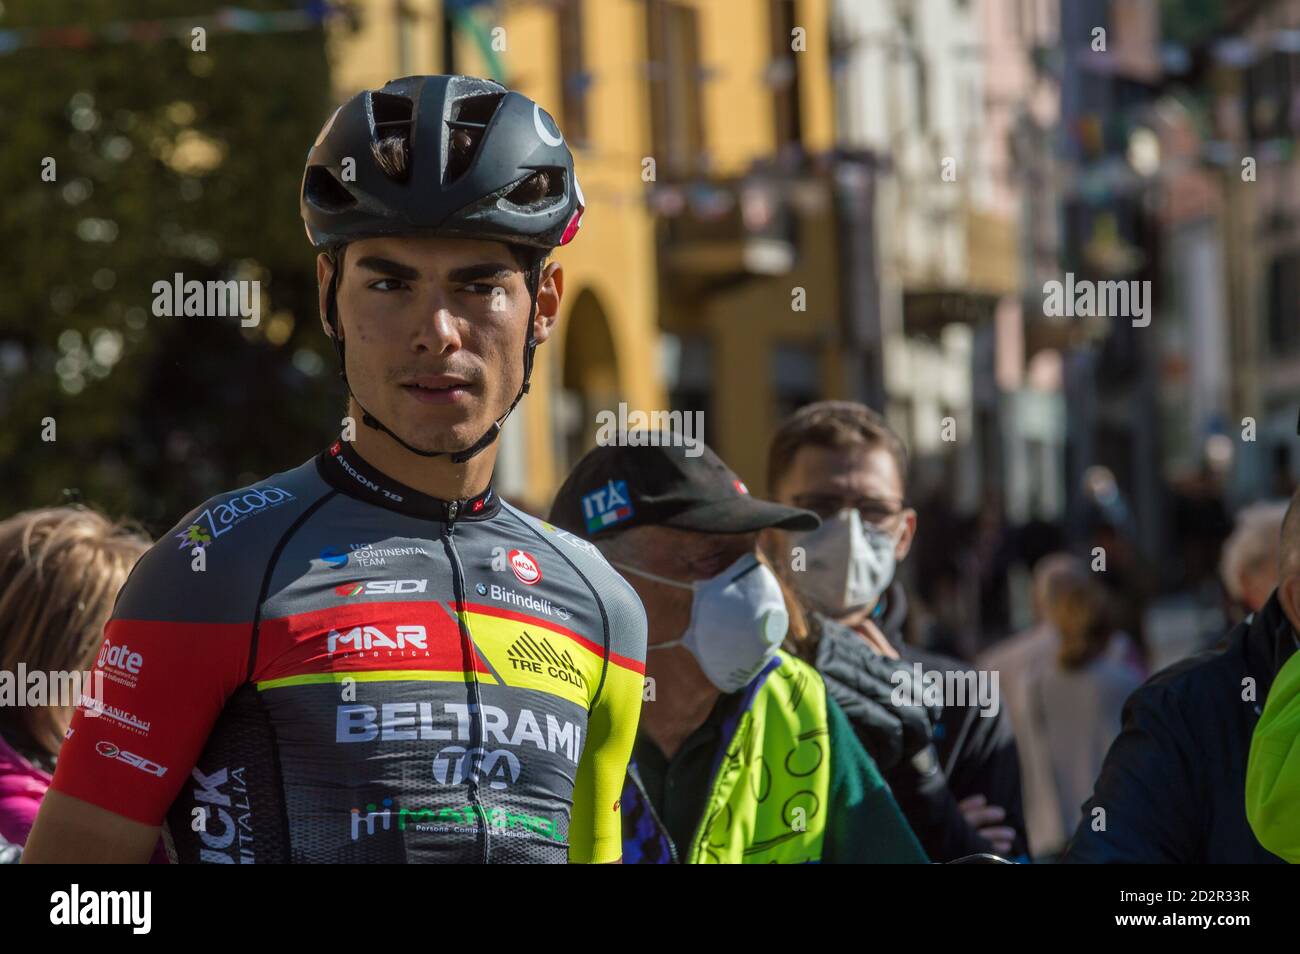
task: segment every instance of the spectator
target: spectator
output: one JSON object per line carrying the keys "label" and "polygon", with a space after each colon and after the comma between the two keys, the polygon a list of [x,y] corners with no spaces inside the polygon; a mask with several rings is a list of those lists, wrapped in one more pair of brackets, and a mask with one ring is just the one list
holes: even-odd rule
{"label": "spectator", "polygon": [[1246,778],[1246,811],[1251,828],[1263,846],[1291,863],[1300,863],[1300,743],[1300,669],[1300,654],[1295,654],[1283,667],[1269,692],[1266,704],[1252,739]]}
{"label": "spectator", "polygon": [[[1020,757],[1025,816],[1030,849],[1035,858],[1046,858],[1060,852],[1074,829],[1074,819],[1063,825],[1057,785],[1053,775],[1052,754],[1042,721],[1031,705],[1031,688],[1040,684],[1044,673],[1056,666],[1061,649],[1061,633],[1050,617],[1057,593],[1069,579],[1077,579],[1089,572],[1083,561],[1067,553],[1052,553],[1040,559],[1033,569],[1032,601],[1037,622],[1030,628],[1011,637],[987,651],[978,661],[978,668],[998,672],[1002,698],[1015,735]],[[1110,635],[1104,657],[1130,674],[1129,679],[1139,682],[1145,673],[1133,640],[1117,630]],[[1087,780],[1089,791],[1096,772],[1095,767]],[[1069,811],[1077,812],[1077,801]]]}
{"label": "spectator", "polygon": [[884,764],[887,781],[927,853],[938,862],[984,852],[1026,856],[1018,756],[1009,723],[1001,714],[996,691],[988,701],[966,697],[945,698],[932,724],[933,738],[915,733],[913,704],[894,705],[894,693],[919,666],[925,678],[953,685],[978,683],[979,674],[955,659],[905,644],[902,637],[908,611],[907,597],[895,576],[896,564],[907,556],[917,528],[917,514],[906,503],[907,454],[900,439],[874,411],[853,402],[827,401],[804,406],[780,425],[769,447],[768,487],[777,502],[814,511],[824,520],[820,530],[796,535],[779,528],[765,534],[766,553],[808,610],[809,636],[799,650],[818,667],[834,700],[847,713],[867,751]]}
{"label": "spectator", "polygon": [[[149,546],[147,538],[82,506],[28,511],[0,522],[0,670],[15,674],[22,663],[28,673],[83,673],[92,668],[116,595],[137,560]],[[0,707],[0,837],[18,846],[24,844],[51,776],[76,700],[59,705],[52,698],[47,705]]]}
{"label": "spectator", "polygon": [[[582,457],[556,495],[551,522],[593,541],[638,592],[648,615],[647,686],[653,687],[643,711],[622,800],[625,862],[924,862],[926,857],[874,764],[813,668],[779,650],[791,619],[779,581],[757,554],[758,531],[771,526],[812,529],[819,521],[807,511],[757,500],[710,449],[693,458],[665,434],[656,446],[601,446]],[[616,488],[622,504],[607,522],[592,518],[607,488]]]}
{"label": "spectator", "polygon": [[1259,843],[1247,821],[1245,790],[1247,759],[1254,729],[1277,674],[1296,651],[1300,609],[1300,497],[1291,499],[1282,530],[1279,585],[1262,608],[1229,632],[1221,648],[1194,656],[1156,674],[1130,697],[1123,710],[1122,731],[1110,749],[1065,860],[1080,863],[1256,863],[1282,860]]}
{"label": "spectator", "polygon": [[1044,853],[1053,855],[1064,848],[1064,835],[1073,831],[1080,819],[1080,807],[1090,794],[1107,751],[1119,731],[1121,711],[1125,700],[1142,683],[1142,676],[1122,659],[1127,638],[1113,629],[1107,592],[1088,569],[1077,563],[1056,576],[1047,589],[1045,618],[1058,638],[1056,652],[1049,665],[1029,677],[1027,689],[1028,717],[1039,731],[1042,744],[1034,748],[1031,758],[1046,758],[1052,796],[1051,807],[1057,813],[1060,839],[1044,846]]}
{"label": "spectator", "polygon": [[1234,529],[1223,546],[1220,561],[1220,578],[1234,609],[1233,622],[1261,609],[1277,584],[1280,536],[1287,505],[1285,501],[1269,501],[1252,504],[1237,513]]}

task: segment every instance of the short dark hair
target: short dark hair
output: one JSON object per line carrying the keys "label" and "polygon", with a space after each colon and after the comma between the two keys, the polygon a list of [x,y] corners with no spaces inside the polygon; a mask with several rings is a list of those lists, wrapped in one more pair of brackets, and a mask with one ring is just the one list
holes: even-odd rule
{"label": "short dark hair", "polygon": [[849,446],[882,447],[890,453],[896,464],[902,484],[906,487],[908,464],[907,451],[900,437],[877,412],[862,404],[850,401],[828,400],[802,406],[780,424],[769,446],[767,479],[769,493],[774,493],[780,480],[786,476],[799,449],[809,445],[834,449]]}

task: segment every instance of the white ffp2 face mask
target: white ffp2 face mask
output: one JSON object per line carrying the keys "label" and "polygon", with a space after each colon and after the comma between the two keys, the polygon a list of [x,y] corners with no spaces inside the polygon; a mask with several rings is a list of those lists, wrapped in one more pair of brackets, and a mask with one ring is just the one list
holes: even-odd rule
{"label": "white ffp2 face mask", "polygon": [[746,553],[715,577],[689,584],[659,576],[627,564],[613,563],[621,569],[668,585],[693,591],[691,617],[687,628],[679,639],[646,647],[651,651],[682,645],[693,655],[708,679],[723,693],[736,692],[750,682],[774,656],[787,632],[789,619],[780,586],[774,574],[751,553]]}
{"label": "white ffp2 face mask", "polygon": [[790,573],[791,580],[801,596],[817,610],[831,617],[838,618],[875,605],[892,580],[896,569],[896,540],[893,535],[863,521],[857,508],[845,508],[823,522],[818,529],[791,536],[795,545],[804,549],[805,565],[803,570]]}

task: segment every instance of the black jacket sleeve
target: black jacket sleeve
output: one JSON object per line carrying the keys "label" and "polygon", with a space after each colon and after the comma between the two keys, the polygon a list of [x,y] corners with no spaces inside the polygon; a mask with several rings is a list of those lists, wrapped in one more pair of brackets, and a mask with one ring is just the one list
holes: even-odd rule
{"label": "black jacket sleeve", "polygon": [[894,705],[895,698],[913,699],[912,675],[905,663],[878,655],[859,637],[841,627],[827,625],[819,642],[816,667],[823,677],[828,693],[848,718],[860,742],[884,773],[931,745],[931,722],[938,718],[937,713],[921,705]]}
{"label": "black jacket sleeve", "polygon": [[[1000,712],[995,716],[981,716],[978,706],[945,709],[943,740],[931,756],[929,765],[918,765],[923,759],[900,765],[886,777],[928,854],[937,861],[950,861],[965,855],[995,851],[993,846],[966,822],[958,803],[971,795],[984,795],[990,804],[1004,808],[1007,817],[998,825],[1011,827],[1016,832],[1011,851],[1012,857],[1028,857],[1020,782],[1018,753],[1008,724]],[[951,773],[945,776],[943,765],[951,761]]]}
{"label": "black jacket sleeve", "polygon": [[1006,813],[1005,819],[997,824],[1013,828],[1015,832],[1011,853],[1013,858],[1029,857],[1018,751],[1009,720],[1001,709],[992,715],[973,704],[964,708],[965,719],[968,725],[964,741],[954,755],[944,752],[944,764],[951,762],[949,789],[958,802],[976,794],[985,796],[989,804],[1003,808]]}
{"label": "black jacket sleeve", "polygon": [[1200,828],[1189,812],[1200,800],[1191,796],[1199,784],[1191,754],[1183,741],[1191,737],[1173,694],[1166,685],[1149,684],[1136,691],[1124,706],[1121,732],[1108,751],[1092,797],[1083,805],[1083,817],[1063,860],[1067,863],[1195,863],[1200,853],[1195,846],[1195,834]]}
{"label": "black jacket sleeve", "polygon": [[[835,622],[817,618],[820,629],[816,666],[823,676],[829,694],[845,713],[860,741],[880,767],[898,803],[930,858],[943,863],[971,853],[992,852],[994,847],[968,825],[957,804],[968,795],[981,794],[1008,812],[1004,823],[1017,831],[1012,855],[1027,855],[1018,758],[1010,727],[1002,713],[983,717],[978,703],[949,709],[896,701],[915,700],[922,694],[913,691],[913,659],[929,670],[965,668],[955,660],[919,653],[900,660],[882,658],[852,631]],[[936,744],[931,743],[931,725],[936,726]],[[951,777],[942,768],[951,760]]]}

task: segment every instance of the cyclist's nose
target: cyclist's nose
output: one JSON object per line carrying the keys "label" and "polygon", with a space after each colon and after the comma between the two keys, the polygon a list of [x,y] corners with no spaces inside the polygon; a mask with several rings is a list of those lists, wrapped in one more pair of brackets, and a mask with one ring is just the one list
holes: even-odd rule
{"label": "cyclist's nose", "polygon": [[418,351],[425,350],[438,354],[446,354],[459,350],[462,346],[459,322],[442,302],[435,302],[430,310],[421,317],[412,341],[412,347]]}

